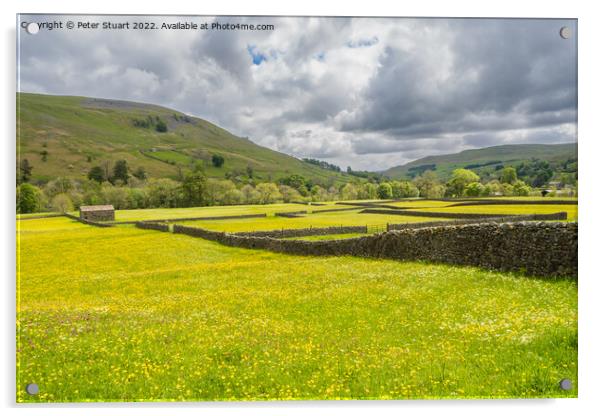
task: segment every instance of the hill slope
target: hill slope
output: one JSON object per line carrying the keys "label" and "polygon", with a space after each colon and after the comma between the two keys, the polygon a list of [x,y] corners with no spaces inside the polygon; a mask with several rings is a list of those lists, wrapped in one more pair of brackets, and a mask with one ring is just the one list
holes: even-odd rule
{"label": "hill slope", "polygon": [[[299,174],[323,184],[342,183],[346,175],[318,167],[295,158],[260,146],[246,139],[238,137],[211,123],[170,109],[153,105],[122,101],[79,97],[17,93],[17,104],[18,158],[27,159],[33,167],[33,179],[45,181],[60,176],[85,177],[91,167],[122,159],[127,160],[130,168],[144,167],[150,177],[176,177],[179,169],[187,168],[197,161],[204,161],[208,176],[223,178],[228,172],[235,176],[246,175],[247,167],[251,167],[255,178],[259,180],[272,180],[292,174]],[[225,162],[219,169],[211,165],[211,157],[215,154],[223,155]],[[167,125],[167,131],[162,133],[157,131],[158,118]]]}
{"label": "hill slope", "polygon": [[478,149],[465,150],[459,153],[427,157],[416,160],[401,166],[391,168],[383,172],[384,175],[397,179],[414,177],[426,170],[434,170],[441,179],[448,179],[453,170],[459,168],[468,168],[478,173],[493,169],[497,165],[515,166],[524,161],[535,158],[551,162],[577,158],[577,143],[572,143],[551,145],[543,144],[525,144],[496,146]]}

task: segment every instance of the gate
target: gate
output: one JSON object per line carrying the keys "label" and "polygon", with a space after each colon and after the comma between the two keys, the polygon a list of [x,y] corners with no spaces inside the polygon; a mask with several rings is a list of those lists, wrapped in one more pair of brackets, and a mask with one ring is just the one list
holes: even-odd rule
{"label": "gate", "polygon": [[378,224],[374,225],[367,225],[367,233],[370,234],[380,233],[387,232],[388,230],[388,224]]}

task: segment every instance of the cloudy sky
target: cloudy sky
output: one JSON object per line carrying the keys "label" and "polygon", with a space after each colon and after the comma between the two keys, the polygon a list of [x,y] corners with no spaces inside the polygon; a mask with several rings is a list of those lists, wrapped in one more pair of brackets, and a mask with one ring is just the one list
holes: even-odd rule
{"label": "cloudy sky", "polygon": [[[99,22],[169,22],[274,24],[274,31],[220,30],[41,30],[36,36],[19,31],[19,91],[110,98],[155,103],[212,121],[237,135],[246,136],[258,144],[299,157],[313,157],[356,169],[381,170],[429,155],[502,144],[523,143],[560,143],[577,141],[576,21],[572,20],[416,19],[371,18],[164,17],[20,16],[26,22],[72,21]],[[566,41],[558,35],[563,25],[571,29],[572,37]]]}

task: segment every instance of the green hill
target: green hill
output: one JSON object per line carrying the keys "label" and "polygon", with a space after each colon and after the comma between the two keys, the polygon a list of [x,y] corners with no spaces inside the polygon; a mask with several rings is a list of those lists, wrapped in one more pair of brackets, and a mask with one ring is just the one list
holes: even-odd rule
{"label": "green hill", "polygon": [[[292,174],[298,174],[322,184],[340,183],[345,181],[345,174],[334,172],[258,145],[244,138],[238,137],[211,123],[167,108],[141,103],[80,97],[17,93],[18,158],[27,159],[33,167],[33,181],[44,181],[60,176],[82,178],[86,176],[91,167],[125,158],[132,169],[144,167],[150,177],[177,177],[179,170],[188,168],[198,161],[203,161],[208,176],[224,178],[226,174],[237,176],[246,176],[248,167],[252,168],[254,178],[258,180],[274,180]],[[224,165],[218,168],[212,165],[211,158],[215,153],[225,158]],[[167,128],[166,132],[158,132],[163,122]]]}
{"label": "green hill", "polygon": [[534,158],[551,162],[561,162],[571,159],[577,160],[577,143],[572,143],[551,145],[543,144],[525,144],[496,146],[478,149],[466,150],[459,153],[427,157],[416,160],[401,166],[391,168],[383,172],[384,175],[395,179],[408,179],[416,176],[427,170],[433,170],[442,179],[448,179],[454,169],[461,168],[471,169],[480,175],[485,175],[501,165],[508,166],[517,166],[524,162]]}

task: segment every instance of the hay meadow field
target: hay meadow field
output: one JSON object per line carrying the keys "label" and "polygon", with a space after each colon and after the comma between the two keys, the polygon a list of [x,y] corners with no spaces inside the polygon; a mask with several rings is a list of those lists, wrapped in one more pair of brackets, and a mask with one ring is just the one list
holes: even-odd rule
{"label": "hay meadow field", "polygon": [[[185,235],[138,229],[129,223],[107,228],[92,227],[65,217],[17,220],[18,265],[17,288],[17,402],[281,400],[576,397],[578,393],[577,364],[577,279],[550,279],[447,265],[352,257],[309,257],[230,247]],[[268,213],[266,218],[190,221],[180,223],[220,231],[237,231],[430,221],[435,219],[394,215],[362,214],[357,210],[310,214],[297,218],[275,217],[272,213],[309,209],[298,204],[117,211],[116,221],[122,221]],[[406,201],[398,203],[430,211],[508,213],[545,213],[567,211],[570,222],[577,219],[577,205],[505,205],[450,207],[441,201]],[[23,391],[27,383],[38,383],[41,393],[31,397]],[[574,388],[565,392],[557,386],[562,378],[572,379]],[[360,234],[303,237],[307,239],[352,238]],[[333,204],[311,209],[333,208]]]}

